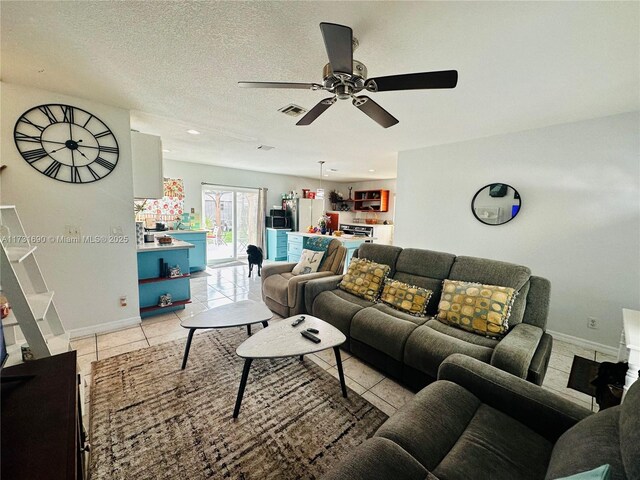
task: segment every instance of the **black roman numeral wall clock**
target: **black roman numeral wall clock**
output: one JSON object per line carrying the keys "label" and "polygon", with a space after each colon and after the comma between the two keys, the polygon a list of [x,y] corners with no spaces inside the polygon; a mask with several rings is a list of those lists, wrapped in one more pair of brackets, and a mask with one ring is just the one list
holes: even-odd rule
{"label": "black roman numeral wall clock", "polygon": [[18,120],[14,129],[15,144],[24,160],[41,173],[53,179],[65,182],[78,184],[95,182],[109,175],[117,165],[119,153],[118,143],[113,133],[98,117],[80,108],[61,104],[48,104],[35,107],[24,113]]}

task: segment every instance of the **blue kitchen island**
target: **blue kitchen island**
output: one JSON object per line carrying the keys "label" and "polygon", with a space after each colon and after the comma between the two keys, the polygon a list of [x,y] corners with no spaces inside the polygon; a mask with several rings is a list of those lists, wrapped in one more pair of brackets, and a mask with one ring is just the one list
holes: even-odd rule
{"label": "blue kitchen island", "polygon": [[155,233],[160,236],[168,235],[178,240],[192,244],[193,248],[189,250],[189,271],[193,272],[206,270],[207,264],[207,230],[168,230],[166,231]]}
{"label": "blue kitchen island", "polygon": [[[140,317],[144,318],[177,310],[184,309],[186,304],[191,303],[190,294],[190,262],[189,251],[194,248],[194,244],[174,239],[171,245],[159,245],[158,242],[141,244],[137,245],[137,253]],[[162,276],[160,264],[160,259],[169,264],[169,268],[179,266],[181,275],[173,278]],[[168,293],[172,296],[172,304],[167,306],[159,306],[160,296]]]}
{"label": "blue kitchen island", "polygon": [[317,237],[336,239],[340,241],[347,250],[344,267],[344,271],[346,272],[350,261],[355,251],[359,246],[368,241],[376,240],[376,237],[366,237],[353,235],[331,236],[314,233],[300,232],[290,232],[286,232],[287,237],[287,262],[298,262],[300,258],[303,249],[307,248],[307,243],[309,239]]}

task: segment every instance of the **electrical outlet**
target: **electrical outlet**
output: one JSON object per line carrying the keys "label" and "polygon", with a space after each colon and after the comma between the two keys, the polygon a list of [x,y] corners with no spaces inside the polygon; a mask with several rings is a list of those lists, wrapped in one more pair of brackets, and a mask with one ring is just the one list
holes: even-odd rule
{"label": "electrical outlet", "polygon": [[79,226],[73,225],[64,225],[64,237],[79,239],[81,236],[81,230]]}
{"label": "electrical outlet", "polygon": [[598,329],[599,327],[598,323],[598,319],[594,317],[588,317],[587,327],[591,329]]}
{"label": "electrical outlet", "polygon": [[128,296],[124,295],[120,297],[120,305],[123,307],[127,306],[127,297]]}

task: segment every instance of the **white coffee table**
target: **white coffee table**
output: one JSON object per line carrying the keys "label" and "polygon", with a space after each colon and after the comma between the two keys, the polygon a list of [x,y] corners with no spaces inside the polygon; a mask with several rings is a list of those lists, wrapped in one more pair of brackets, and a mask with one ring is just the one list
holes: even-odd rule
{"label": "white coffee table", "polygon": [[[234,411],[233,418],[237,418],[240,408],[251,364],[254,359],[267,358],[299,357],[331,348],[334,350],[343,396],[347,398],[347,393],[341,361],[339,346],[346,341],[345,335],[336,328],[321,319],[305,314],[290,317],[256,333],[239,345],[236,351],[237,355],[245,359],[241,380]],[[309,328],[317,329],[320,333],[314,334],[321,339],[321,343],[315,343],[302,336],[301,332]],[[302,315],[306,320],[294,327],[290,324]]]}
{"label": "white coffee table", "polygon": [[251,325],[257,323],[261,323],[265,328],[268,327],[268,320],[272,319],[273,314],[264,303],[248,300],[244,300],[217,307],[215,307],[190,317],[184,318],[180,322],[182,327],[189,329],[189,332],[182,364],[182,369],[185,369],[193,336],[197,329],[228,328],[233,327],[246,326],[248,335],[251,336]]}

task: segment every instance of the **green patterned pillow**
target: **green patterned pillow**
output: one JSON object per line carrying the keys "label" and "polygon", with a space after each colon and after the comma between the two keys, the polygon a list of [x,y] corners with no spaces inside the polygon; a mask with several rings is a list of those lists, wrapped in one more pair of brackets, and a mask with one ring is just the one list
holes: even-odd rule
{"label": "green patterned pillow", "polygon": [[392,279],[386,278],[380,300],[384,303],[396,309],[410,314],[415,316],[424,317],[426,313],[427,304],[433,292],[427,289],[411,285]]}
{"label": "green patterned pillow", "polygon": [[502,338],[508,332],[508,320],[516,294],[514,288],[459,281],[444,280],[441,298],[439,305],[437,318],[444,323],[458,327],[471,332],[498,339]]}
{"label": "green patterned pillow", "polygon": [[372,302],[376,300],[378,296],[385,279],[389,272],[390,268],[388,265],[379,264],[363,258],[353,258],[345,275],[339,285],[341,289]]}

